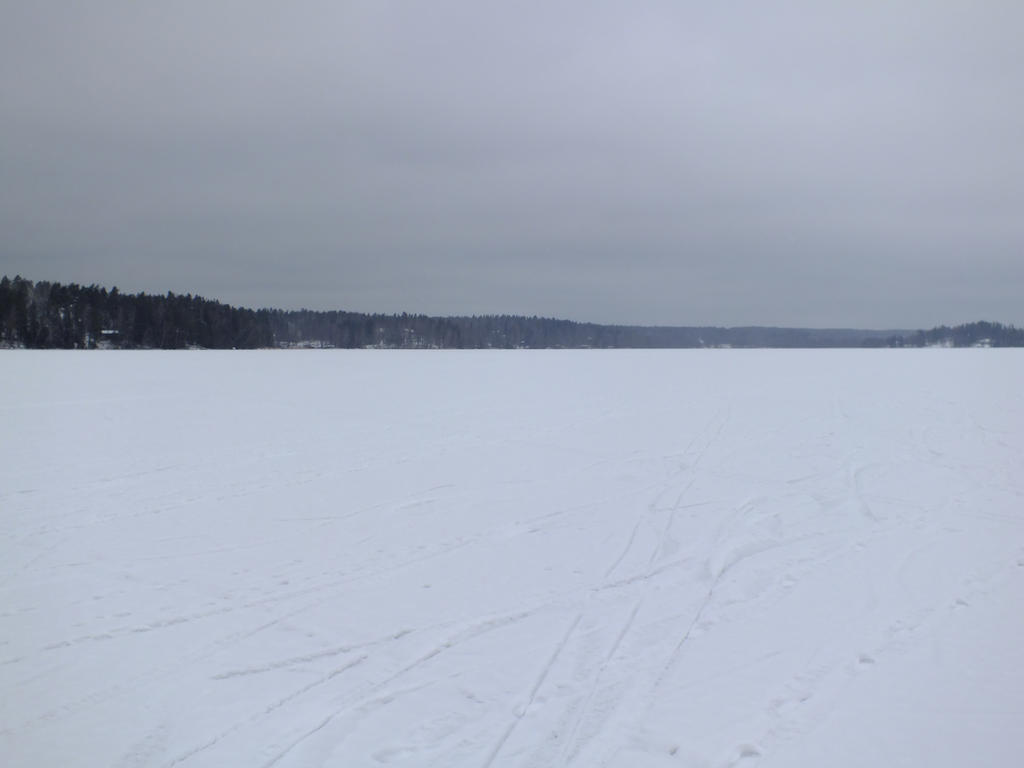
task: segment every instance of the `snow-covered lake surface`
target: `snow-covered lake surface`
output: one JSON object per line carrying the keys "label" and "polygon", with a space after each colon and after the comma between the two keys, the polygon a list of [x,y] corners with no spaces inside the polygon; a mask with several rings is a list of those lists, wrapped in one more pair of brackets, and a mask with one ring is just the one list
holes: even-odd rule
{"label": "snow-covered lake surface", "polygon": [[0,761],[7,766],[618,766],[1019,766],[1024,705],[1024,350],[692,351],[0,353]]}

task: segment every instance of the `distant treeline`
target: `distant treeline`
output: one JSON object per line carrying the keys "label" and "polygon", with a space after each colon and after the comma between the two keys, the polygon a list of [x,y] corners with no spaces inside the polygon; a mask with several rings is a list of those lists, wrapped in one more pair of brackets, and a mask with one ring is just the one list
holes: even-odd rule
{"label": "distant treeline", "polygon": [[1024,330],[995,323],[982,322],[927,331],[872,331],[841,329],[818,330],[757,327],[721,328],[614,326],[535,317],[511,316],[434,317],[404,314],[385,315],[337,311],[284,310],[239,308],[193,295],[122,294],[115,289],[3,277],[0,281],[0,345],[8,347],[84,349],[103,348],[139,349],[144,348],[259,348],[299,346],[413,348],[631,348],[774,347],[780,348],[921,346],[942,344],[954,346],[1024,346]]}

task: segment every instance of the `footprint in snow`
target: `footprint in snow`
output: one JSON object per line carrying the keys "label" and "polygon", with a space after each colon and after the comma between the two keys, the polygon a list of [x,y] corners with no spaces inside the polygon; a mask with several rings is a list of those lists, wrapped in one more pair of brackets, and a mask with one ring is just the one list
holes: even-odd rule
{"label": "footprint in snow", "polygon": [[757,746],[750,744],[742,744],[739,749],[739,754],[737,760],[739,762],[749,759],[762,757],[762,752]]}

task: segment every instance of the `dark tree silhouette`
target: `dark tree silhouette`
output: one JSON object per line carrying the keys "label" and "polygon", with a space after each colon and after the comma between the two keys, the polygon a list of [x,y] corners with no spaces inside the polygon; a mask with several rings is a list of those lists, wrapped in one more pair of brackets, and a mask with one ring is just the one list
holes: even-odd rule
{"label": "dark tree silhouette", "polygon": [[390,315],[331,311],[325,312],[238,308],[192,295],[123,294],[116,288],[31,281],[4,276],[0,282],[0,345],[35,348],[257,348],[298,346],[418,348],[691,348],[708,347],[890,347],[940,345],[1024,346],[1024,330],[988,321],[922,331],[872,331],[829,329],[610,326],[539,317],[511,316],[434,317],[408,314]]}

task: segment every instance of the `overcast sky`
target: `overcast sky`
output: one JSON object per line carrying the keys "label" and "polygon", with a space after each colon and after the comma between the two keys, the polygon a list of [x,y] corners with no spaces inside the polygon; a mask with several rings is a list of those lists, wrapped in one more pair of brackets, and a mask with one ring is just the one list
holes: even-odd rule
{"label": "overcast sky", "polygon": [[192,292],[242,305],[442,314],[518,313],[636,324],[839,326],[913,328],[985,318],[1024,325],[1024,4],[1020,0],[659,2],[407,0],[238,1],[26,0],[0,3],[0,272],[38,279],[117,285],[123,290]]}

